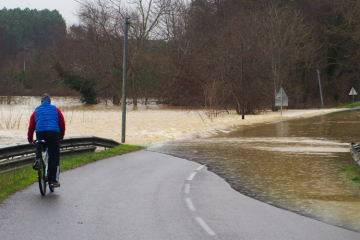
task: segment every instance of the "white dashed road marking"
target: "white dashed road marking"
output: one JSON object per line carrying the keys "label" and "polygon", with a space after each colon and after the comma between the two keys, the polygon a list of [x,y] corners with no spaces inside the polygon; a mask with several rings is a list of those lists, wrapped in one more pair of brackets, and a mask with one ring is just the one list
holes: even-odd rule
{"label": "white dashed road marking", "polygon": [[196,210],[190,198],[185,198],[185,200],[189,209],[192,211],[195,211]]}
{"label": "white dashed road marking", "polygon": [[206,223],[201,217],[195,217],[196,221],[200,224],[209,235],[213,236],[217,235],[215,233]]}
{"label": "white dashed road marking", "polygon": [[191,173],[191,174],[188,178],[187,180],[192,181],[190,180],[194,180],[193,179],[196,174],[196,172],[195,172]]}
{"label": "white dashed road marking", "polygon": [[189,194],[190,192],[190,184],[186,184],[185,187],[185,191],[184,189],[185,194]]}
{"label": "white dashed road marking", "polygon": [[202,165],[195,170],[199,171],[206,165]]}
{"label": "white dashed road marking", "polygon": [[[211,236],[215,236],[216,234],[207,224],[201,217],[195,217],[196,220],[199,224],[206,232],[207,234]],[[191,198],[185,198],[186,203],[188,208],[192,211],[196,211],[196,210],[192,202]],[[190,192],[190,184],[186,184],[184,189],[184,193],[187,194],[191,193]],[[198,172],[192,172],[188,178],[187,179],[188,181],[192,181],[197,173]],[[201,165],[194,171],[199,171],[206,165]]]}

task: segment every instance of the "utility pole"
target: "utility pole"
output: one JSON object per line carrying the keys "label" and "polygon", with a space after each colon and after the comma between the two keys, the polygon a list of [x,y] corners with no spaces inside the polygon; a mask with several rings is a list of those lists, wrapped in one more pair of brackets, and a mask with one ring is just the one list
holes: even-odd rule
{"label": "utility pole", "polygon": [[281,115],[282,117],[282,113],[283,101],[283,89],[281,89]]}
{"label": "utility pole", "polygon": [[24,50],[24,73],[26,70],[26,54],[28,49],[29,49],[27,44],[27,40],[25,37]]}
{"label": "utility pole", "polygon": [[317,70],[318,78],[319,85],[320,93],[321,100],[322,108],[324,108],[323,101],[322,92],[320,78],[320,72],[321,71]]}
{"label": "utility pole", "polygon": [[245,98],[244,93],[245,95],[244,86],[244,60],[243,47],[243,43],[241,43],[242,57],[242,117],[243,121],[245,118],[244,114],[245,108]]}
{"label": "utility pole", "polygon": [[125,134],[126,116],[126,95],[127,67],[127,45],[128,31],[128,27],[130,23],[129,20],[131,18],[127,17],[125,18],[124,29],[124,46],[123,65],[123,84],[122,103],[122,138],[121,143],[125,143]]}
{"label": "utility pole", "polygon": [[25,45],[24,50],[24,73],[26,69],[26,58],[25,60],[26,56],[26,50],[27,50]]}

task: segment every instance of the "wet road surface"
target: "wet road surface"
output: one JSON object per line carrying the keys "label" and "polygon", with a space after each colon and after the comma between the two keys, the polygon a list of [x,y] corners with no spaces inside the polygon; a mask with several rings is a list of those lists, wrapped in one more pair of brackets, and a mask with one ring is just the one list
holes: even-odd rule
{"label": "wet road surface", "polygon": [[351,231],[324,223],[277,208],[245,196],[234,190],[222,179],[199,164],[167,155],[144,150],[138,152],[114,157],[62,173],[60,177],[61,187],[54,192],[41,197],[36,183],[24,190],[16,193],[0,204],[0,239],[150,239],[318,239],[360,239],[360,233]]}

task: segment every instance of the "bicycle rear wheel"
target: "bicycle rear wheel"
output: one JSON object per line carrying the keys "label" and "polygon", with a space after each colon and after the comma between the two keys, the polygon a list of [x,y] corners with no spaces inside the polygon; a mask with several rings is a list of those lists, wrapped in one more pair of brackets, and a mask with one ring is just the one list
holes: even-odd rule
{"label": "bicycle rear wheel", "polygon": [[44,163],[42,159],[39,162],[38,175],[38,179],[40,192],[42,196],[45,196],[46,194],[46,182],[47,184],[46,177],[46,172]]}

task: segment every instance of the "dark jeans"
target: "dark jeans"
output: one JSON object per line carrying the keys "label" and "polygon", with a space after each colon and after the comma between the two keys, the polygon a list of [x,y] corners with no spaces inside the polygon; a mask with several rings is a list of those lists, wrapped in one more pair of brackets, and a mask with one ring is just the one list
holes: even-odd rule
{"label": "dark jeans", "polygon": [[[58,132],[50,131],[42,131],[36,133],[37,140],[44,140],[48,149],[49,156],[48,171],[48,177],[49,181],[54,181],[58,180],[59,162],[60,152],[59,145],[60,139],[59,134]],[[41,144],[37,145],[36,154],[36,158],[41,158]]]}

